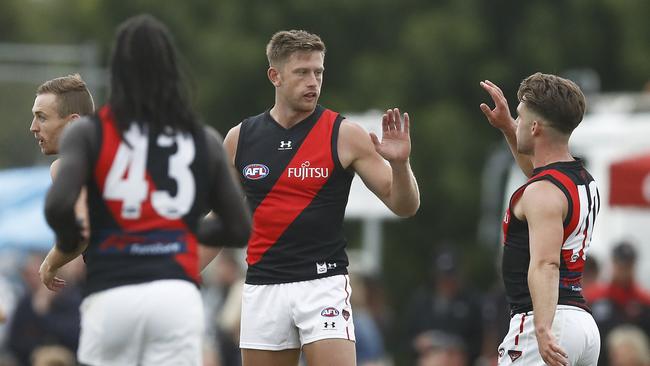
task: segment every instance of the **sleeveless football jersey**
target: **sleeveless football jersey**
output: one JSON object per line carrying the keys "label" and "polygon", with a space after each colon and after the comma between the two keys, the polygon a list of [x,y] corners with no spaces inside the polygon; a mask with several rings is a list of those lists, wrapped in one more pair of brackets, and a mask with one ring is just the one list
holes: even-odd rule
{"label": "sleeveless football jersey", "polygon": [[341,229],[353,174],[342,167],[338,158],[337,143],[340,124],[344,117],[318,105],[313,114],[293,127],[286,129],[276,122],[268,112],[244,120],[241,124],[235,163],[238,170],[253,214],[253,227],[247,250],[248,268],[246,282],[250,284],[270,284],[300,281],[347,273],[348,258],[345,252],[346,242]]}
{"label": "sleeveless football jersey", "polygon": [[91,231],[89,246],[85,256],[87,268],[86,294],[122,285],[145,282],[161,279],[182,279],[198,284],[199,274],[196,233],[199,221],[207,211],[208,192],[206,139],[201,128],[196,137],[189,133],[153,134],[133,123],[121,138],[109,106],[104,106],[94,120],[100,143],[93,165],[92,177],[88,183],[88,207]]}
{"label": "sleeveless football jersey", "polygon": [[563,223],[564,231],[559,270],[559,293],[558,304],[576,306],[589,311],[582,293],[581,283],[585,260],[590,243],[596,217],[600,207],[600,197],[595,181],[583,166],[581,160],[567,162],[557,162],[535,169],[531,178],[513,193],[503,223],[504,241],[502,271],[508,301],[513,314],[531,311],[533,307],[527,280],[530,260],[529,233],[527,222],[519,220],[512,212],[514,205],[521,197],[528,184],[542,180],[546,180],[557,186],[565,195],[568,201],[567,215]]}

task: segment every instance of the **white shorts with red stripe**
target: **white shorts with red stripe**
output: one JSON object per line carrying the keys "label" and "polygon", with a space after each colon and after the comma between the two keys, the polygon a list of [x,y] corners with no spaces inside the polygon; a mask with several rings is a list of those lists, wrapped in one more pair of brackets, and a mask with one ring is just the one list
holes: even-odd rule
{"label": "white shorts with red stripe", "polygon": [[268,285],[244,285],[242,303],[240,347],[244,349],[271,350],[299,349],[306,344],[325,339],[342,339],[355,340],[352,313],[350,302],[351,289],[348,275],[337,275],[308,281]]}
{"label": "white shorts with red stripe", "polygon": [[[580,308],[566,305],[557,305],[552,327],[553,333],[560,346],[567,352],[569,360],[571,366],[596,366],[600,350],[600,334],[592,315]],[[509,331],[498,349],[498,366],[510,365],[541,366],[545,365],[539,352],[538,345],[534,329],[533,311],[514,315],[511,320]]]}

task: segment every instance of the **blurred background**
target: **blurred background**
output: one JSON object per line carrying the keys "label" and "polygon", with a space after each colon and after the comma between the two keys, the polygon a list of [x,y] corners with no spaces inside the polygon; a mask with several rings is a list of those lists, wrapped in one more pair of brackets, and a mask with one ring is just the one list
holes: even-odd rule
{"label": "blurred background", "polygon": [[[132,15],[147,11],[165,22],[172,31],[191,82],[195,107],[204,120],[224,134],[241,120],[272,107],[274,91],[266,76],[265,46],[273,33],[283,29],[304,29],[320,35],[328,48],[320,103],[374,129],[380,121],[379,111],[396,105],[411,115],[413,148],[411,162],[420,187],[422,203],[418,215],[407,220],[394,219],[381,210],[363,213],[367,197],[353,189],[346,224],[355,294],[359,365],[493,365],[510,318],[499,279],[500,227],[504,201],[523,178],[517,172],[501,134],[487,123],[478,106],[490,98],[477,84],[487,78],[501,86],[514,114],[517,87],[523,78],[538,71],[566,76],[579,83],[588,97],[588,115],[575,132],[574,153],[584,158],[600,186],[603,204],[593,241],[593,289],[589,296],[603,335],[602,365],[649,365],[650,299],[645,291],[650,285],[650,49],[649,0],[568,0],[564,1],[464,0],[343,0],[311,1],[221,0],[166,1],[141,0],[1,0],[0,9],[0,305],[9,321],[0,326],[0,365],[74,363],[75,339],[59,329],[78,321],[78,313],[68,312],[79,299],[73,283],[82,281],[83,266],[69,269],[70,291],[66,296],[47,294],[33,276],[53,239],[41,216],[43,196],[49,184],[48,167],[53,158],[43,156],[29,129],[35,90],[44,80],[77,72],[86,80],[98,106],[107,96],[107,59],[116,25]],[[204,295],[208,311],[205,365],[238,366],[238,297],[243,271],[241,252],[225,252],[205,273]],[[628,339],[638,339],[639,364],[617,359],[635,352],[616,349]]]}

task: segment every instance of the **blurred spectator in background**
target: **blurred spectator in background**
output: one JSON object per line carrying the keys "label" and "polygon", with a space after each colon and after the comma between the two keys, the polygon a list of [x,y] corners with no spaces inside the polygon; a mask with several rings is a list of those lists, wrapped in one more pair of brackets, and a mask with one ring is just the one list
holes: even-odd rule
{"label": "blurred spectator in background", "polygon": [[0,366],[18,366],[18,364],[16,360],[11,355],[7,354],[0,354]]}
{"label": "blurred spectator in background", "polygon": [[17,364],[14,357],[9,351],[6,344],[9,328],[11,321],[11,317],[17,304],[17,301],[20,296],[20,289],[16,282],[17,271],[22,267],[19,263],[18,256],[15,252],[7,251],[1,251],[0,254],[0,366],[16,366]]}
{"label": "blurred spectator in background", "polygon": [[598,287],[600,278],[600,266],[597,260],[593,256],[589,255],[586,258],[583,273],[582,282],[583,294],[586,298],[586,293],[591,293],[594,288]]}
{"label": "blurred spectator in background", "polygon": [[228,366],[236,366],[241,365],[241,356],[238,344],[239,334],[239,322],[241,303],[240,299],[243,280],[243,267],[239,257],[240,251],[232,249],[222,249],[219,254],[203,273],[203,284],[202,293],[206,317],[206,340],[207,353],[204,353],[204,362],[216,357],[215,365]]}
{"label": "blurred spectator in background", "polygon": [[475,366],[496,366],[498,358],[498,349],[501,342],[508,332],[511,318],[509,305],[507,301],[504,285],[500,277],[500,272],[499,270],[498,278],[488,292],[482,297],[483,340],[480,357],[474,363]]}
{"label": "blurred spectator in background", "polygon": [[[2,273],[0,273],[0,353],[2,352],[8,330],[8,324],[10,321],[10,317],[13,312],[15,307],[17,304],[18,295],[15,287],[10,278]],[[4,270],[5,263],[0,263],[3,267],[2,269]],[[5,253],[0,254],[5,256]]]}
{"label": "blurred spectator in background", "polygon": [[365,297],[366,309],[369,312],[380,331],[382,337],[386,342],[388,333],[393,334],[393,316],[390,307],[387,302],[385,288],[385,282],[379,275],[363,275],[363,281],[365,288]]}
{"label": "blurred spectator in background", "polygon": [[621,242],[612,249],[612,275],[609,283],[597,284],[585,289],[583,293],[591,307],[593,316],[597,323],[601,334],[601,356],[599,360],[599,365],[607,365],[607,349],[604,344],[609,332],[615,327],[621,324],[635,324],[644,331],[646,335],[650,335],[650,293],[638,285],[635,276],[637,256],[637,252],[633,244],[629,242]]}
{"label": "blurred spectator in background", "polygon": [[418,354],[417,361],[417,366],[464,366],[468,365],[468,358],[463,341],[458,336],[439,331],[426,331],[418,335],[413,342],[413,346]]}
{"label": "blurred spectator in background", "polygon": [[77,366],[75,355],[67,348],[60,346],[42,346],[35,349],[32,354],[32,366]]}
{"label": "blurred spectator in background", "polygon": [[606,342],[609,355],[609,366],[650,366],[650,343],[647,335],[637,327],[630,325],[622,325],[613,329],[607,337]]}
{"label": "blurred spectator in background", "polygon": [[454,252],[449,249],[444,249],[435,256],[432,265],[432,283],[426,288],[418,290],[410,302],[406,315],[407,337],[409,344],[413,343],[418,336],[427,331],[435,330],[460,337],[466,348],[469,362],[473,362],[479,355],[481,351],[483,331],[481,305],[479,299],[472,292],[465,288],[458,274],[458,260]]}
{"label": "blurred spectator in background", "polygon": [[366,278],[360,275],[352,274],[350,276],[351,286],[354,290],[351,298],[352,306],[354,310],[354,327],[356,342],[356,354],[358,366],[380,366],[385,365],[385,353],[383,337],[379,327],[368,306],[369,295]]}
{"label": "blurred spectator in background", "polygon": [[60,345],[73,352],[77,350],[80,326],[79,306],[81,302],[81,296],[79,281],[83,274],[83,265],[79,257],[61,270],[61,277],[65,279],[67,283],[66,287],[57,292],[50,291],[40,283],[39,268],[44,256],[40,254],[29,254],[22,269],[22,274],[26,287],[26,292],[20,300],[12,316],[8,337],[8,348],[17,359],[20,365],[30,365],[31,356],[33,351],[40,346],[47,345]]}

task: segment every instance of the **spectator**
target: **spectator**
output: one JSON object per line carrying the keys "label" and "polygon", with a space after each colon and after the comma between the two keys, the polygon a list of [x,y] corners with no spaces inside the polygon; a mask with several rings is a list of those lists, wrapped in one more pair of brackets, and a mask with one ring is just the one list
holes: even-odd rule
{"label": "spectator", "polygon": [[411,343],[423,332],[435,330],[459,337],[465,345],[469,359],[472,363],[479,355],[481,350],[483,330],[481,306],[477,297],[464,287],[458,273],[458,261],[454,253],[450,250],[442,250],[433,260],[433,281],[427,288],[421,289],[415,294],[408,307],[406,324],[407,328],[407,338]]}
{"label": "spectator", "polygon": [[601,333],[601,356],[599,360],[599,365],[606,365],[608,359],[605,344],[608,334],[614,327],[623,324],[634,324],[643,330],[646,336],[650,336],[650,294],[638,285],[635,276],[637,252],[633,244],[629,242],[621,242],[614,247],[612,253],[612,276],[609,283],[593,286],[584,292],[584,296],[590,304],[594,318],[597,323]]}
{"label": "spectator", "polygon": [[393,330],[393,317],[390,306],[388,305],[384,286],[386,282],[378,275],[367,275],[362,277],[365,288],[365,301],[367,310],[377,325],[383,339],[387,340],[387,334],[394,334]]}
{"label": "spectator", "polygon": [[231,249],[223,249],[215,259],[203,273],[204,281],[202,293],[206,317],[206,339],[208,350],[203,354],[209,358],[217,357],[218,365],[231,366],[241,365],[241,357],[238,345],[240,306],[239,299],[241,295],[241,288],[243,281],[243,269],[238,257],[238,252]]}
{"label": "spectator", "polygon": [[76,366],[76,359],[73,353],[67,348],[59,346],[42,346],[35,349],[32,354],[32,366]]}
{"label": "spectator", "polygon": [[[60,345],[73,352],[77,350],[80,324],[79,306],[81,302],[81,293],[76,280],[80,274],[79,265],[72,264],[62,269],[62,277],[67,279],[67,286],[59,292],[52,292],[41,284],[38,271],[44,255],[32,254],[27,257],[22,273],[28,291],[21,298],[12,317],[8,337],[8,350],[14,354],[20,365],[29,365],[32,352],[41,345]],[[76,259],[74,264],[82,260]]]}
{"label": "spectator", "polygon": [[482,301],[483,340],[480,358],[475,361],[474,366],[496,366],[498,358],[498,349],[501,342],[508,332],[509,326],[511,320],[510,313],[510,308],[506,298],[505,289],[503,285],[503,281],[499,280],[493,284],[491,289],[483,296]]}
{"label": "spectator", "polygon": [[468,356],[466,352],[465,347],[461,339],[457,336],[438,331],[429,331],[419,334],[414,340],[413,346],[418,354],[417,366],[464,366],[468,365]]}
{"label": "spectator", "polygon": [[0,352],[0,366],[18,366],[18,362],[17,361],[11,354],[4,352]]}
{"label": "spectator", "polygon": [[383,338],[379,327],[372,315],[368,306],[368,288],[364,277],[357,275],[350,275],[351,286],[354,290],[351,300],[354,311],[354,324],[356,343],[356,349],[357,365],[362,366],[380,366],[384,364],[385,352]]}
{"label": "spectator", "polygon": [[650,343],[647,336],[637,327],[630,325],[623,325],[617,327],[610,332],[607,338],[607,345],[609,356],[610,366],[650,366]]}
{"label": "spectator", "polygon": [[587,296],[586,294],[591,292],[593,288],[597,287],[599,283],[600,270],[600,266],[597,260],[593,256],[589,255],[586,257],[582,281],[583,295]]}

